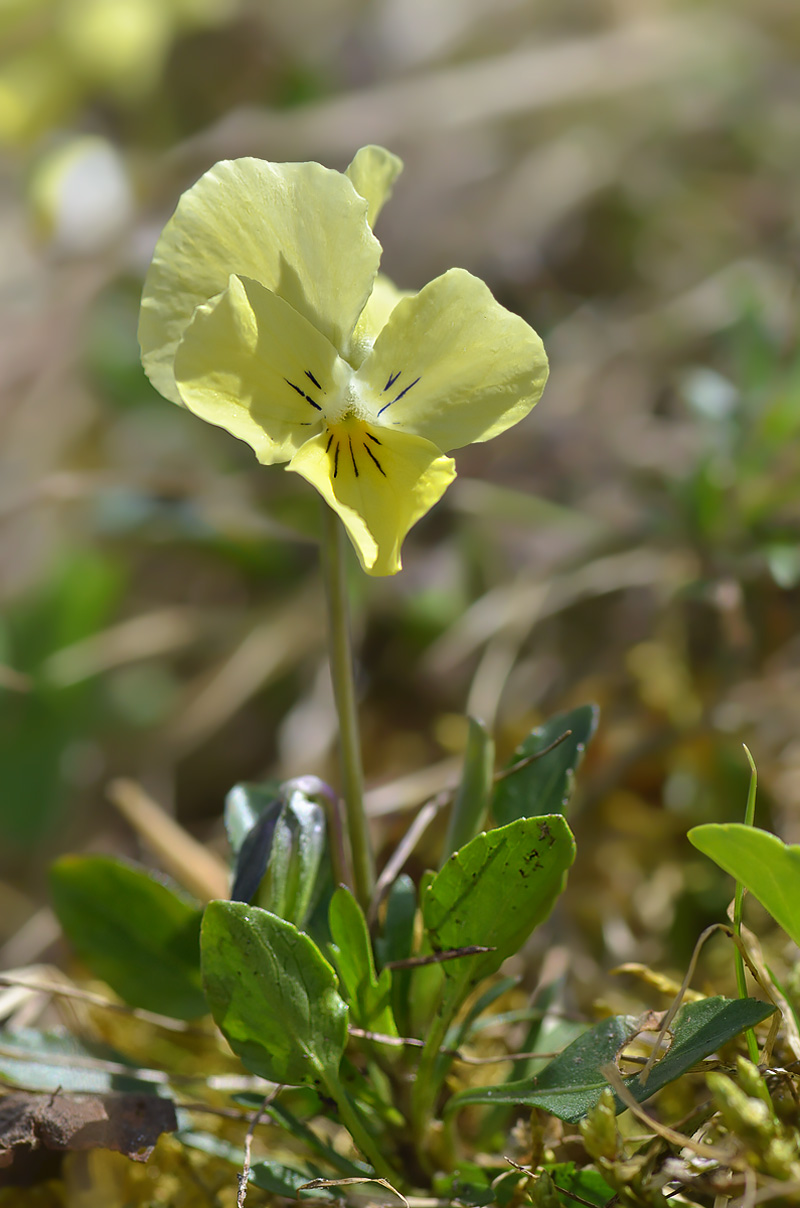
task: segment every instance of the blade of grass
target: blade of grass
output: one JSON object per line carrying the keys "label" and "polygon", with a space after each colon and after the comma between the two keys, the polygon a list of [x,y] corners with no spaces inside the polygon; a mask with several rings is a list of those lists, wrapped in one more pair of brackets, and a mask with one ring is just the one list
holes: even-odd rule
{"label": "blade of grass", "polygon": [[[750,751],[747,746],[743,744],[745,752],[751,771],[744,823],[748,826],[754,826],[755,803],[757,787],[757,769]],[[745,886],[737,879],[735,887],[733,926],[736,936],[741,939],[742,915]],[[744,963],[740,948],[736,946],[735,967],[738,993],[741,998],[747,997],[747,990]],[[754,1065],[758,1065],[758,1043],[753,1029],[747,1029],[746,1038],[750,1060]]]}

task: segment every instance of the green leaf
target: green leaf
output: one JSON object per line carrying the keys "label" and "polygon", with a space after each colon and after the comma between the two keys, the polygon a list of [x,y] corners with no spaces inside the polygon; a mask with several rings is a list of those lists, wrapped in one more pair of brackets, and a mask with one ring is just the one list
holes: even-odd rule
{"label": "green leaf", "polygon": [[299,1194],[300,1187],[314,1178],[323,1176],[305,1174],[274,1160],[263,1160],[255,1163],[251,1166],[250,1181],[254,1186],[276,1195],[295,1200],[316,1199],[326,1202],[331,1202],[336,1198],[334,1194],[335,1189],[310,1189]]}
{"label": "green leaf", "polygon": [[317,1084],[336,1080],[347,1037],[348,1008],[338,994],[336,974],[312,940],[290,923],[266,911],[241,903],[214,901],[206,908],[201,937],[203,979],[213,1016],[231,1046],[249,1070],[271,1081],[291,1085]]}
{"label": "green leaf", "polygon": [[443,1078],[452,1060],[451,1052],[460,1048],[465,1041],[473,1032],[478,1031],[485,1022],[487,1026],[491,1024],[492,1019],[497,1020],[500,1016],[486,1017],[485,1021],[478,1019],[499,997],[518,984],[519,979],[511,977],[498,979],[471,1003],[467,1011],[462,1014],[446,1034],[443,1047],[450,1052],[440,1052],[435,1070],[435,1077]]}
{"label": "green leaf", "polygon": [[[291,1200],[299,1200],[298,1189],[304,1184],[318,1177],[325,1177],[325,1173],[312,1166],[305,1170],[299,1170],[274,1160],[265,1160],[252,1164],[250,1171],[250,1182],[255,1186]],[[237,1145],[215,1135],[193,1130],[185,1130],[177,1134],[178,1139],[188,1147],[224,1160],[241,1170],[244,1162],[244,1151]],[[305,1191],[302,1198],[320,1199],[329,1202],[332,1198],[332,1192],[326,1189]]]}
{"label": "green leaf", "polygon": [[516,750],[506,767],[506,771],[527,758],[545,749],[569,730],[573,733],[551,752],[496,783],[491,811],[499,827],[519,818],[563,812],[573,791],[575,773],[582,760],[586,747],[596,731],[600,713],[596,705],[585,705],[557,715],[532,731]]}
{"label": "green leaf", "polygon": [[449,1201],[472,1208],[484,1208],[497,1202],[492,1186],[493,1180],[508,1168],[504,1166],[482,1166],[472,1161],[461,1159],[455,1170],[446,1174],[438,1173],[434,1176],[433,1189],[437,1199],[445,1202]]}
{"label": "green leaf", "polygon": [[640,1084],[636,1074],[631,1088],[637,1101],[642,1102],[662,1087],[673,1081],[744,1030],[754,1026],[774,1013],[775,1007],[771,1004],[749,998],[728,999],[718,996],[686,1004],[677,1015],[672,1029],[673,1041],[666,1055],[655,1064],[645,1085]]}
{"label": "green leaf", "polygon": [[590,1168],[578,1169],[574,1162],[551,1164],[545,1167],[558,1191],[565,1193],[565,1197],[561,1201],[565,1206],[581,1202],[603,1208],[614,1198],[614,1190],[597,1171]]}
{"label": "green leaf", "polygon": [[459,1204],[465,1204],[466,1208],[488,1208],[489,1204],[497,1204],[498,1208],[503,1208],[513,1200],[523,1203],[532,1203],[527,1196],[522,1197],[517,1193],[523,1180],[529,1178],[526,1173],[509,1168],[508,1163],[486,1166],[473,1162],[461,1160],[453,1174],[436,1174],[434,1180],[434,1189],[438,1199]]}
{"label": "green leaf", "polygon": [[471,1003],[468,1009],[448,1032],[445,1041],[445,1046],[449,1049],[459,1048],[469,1037],[487,1027],[497,1026],[506,1020],[507,1013],[479,1018],[498,998],[519,984],[519,978],[511,977],[504,977],[491,984],[486,990]]}
{"label": "green leaf", "polygon": [[564,1120],[574,1122],[582,1118],[596,1103],[608,1083],[600,1072],[600,1067],[614,1060],[618,1052],[637,1032],[637,1019],[632,1016],[614,1016],[600,1022],[571,1044],[542,1070],[532,1077],[495,1086],[474,1088],[455,1094],[447,1106],[448,1113],[470,1103],[483,1103],[537,1106]]}
{"label": "green leaf", "polygon": [[324,1159],[336,1172],[348,1177],[357,1177],[370,1174],[370,1167],[362,1163],[357,1163],[336,1151],[333,1147],[320,1137],[281,1102],[277,1101],[263,1107],[263,1094],[245,1092],[234,1096],[236,1102],[256,1110],[262,1109],[264,1117],[272,1120],[275,1125],[283,1129],[313,1153]]}
{"label": "green leaf", "polygon": [[782,927],[796,944],[800,944],[800,845],[788,845],[769,832],[743,824],[706,824],[692,828],[688,833],[689,840],[697,849],[715,861],[721,868],[743,884]]}
{"label": "green leaf", "polygon": [[487,815],[492,789],[495,749],[493,738],[481,720],[469,718],[469,728],[461,781],[451,809],[447,832],[442,851],[442,865],[452,853],[462,847],[479,833]]}
{"label": "green leaf", "polygon": [[181,1019],[197,1018],[207,1012],[200,972],[199,936],[202,911],[156,876],[127,863],[104,856],[64,856],[53,865],[49,875],[55,911],[69,939],[92,972],[106,982],[130,1005]]}
{"label": "green leaf", "polygon": [[61,542],[47,578],[36,590],[23,593],[15,603],[5,602],[0,639],[3,648],[0,661],[31,677],[31,692],[0,692],[0,763],[3,779],[0,800],[0,837],[6,861],[14,861],[19,853],[49,843],[55,825],[63,825],[63,810],[73,794],[67,773],[70,752],[94,738],[102,724],[108,724],[108,697],[101,704],[98,681],[81,670],[81,643],[109,624],[124,587],[124,569],[105,552],[66,547]]}
{"label": "green leaf", "polygon": [[364,913],[352,893],[344,886],[340,886],[333,895],[329,909],[329,922],[334,948],[334,960],[351,1014],[351,1021],[361,1028],[394,1036],[398,1035],[391,1007],[392,978],[390,970],[383,968],[380,977],[376,976],[372,947]]}
{"label": "green leaf", "polygon": [[125,1057],[107,1045],[81,1041],[67,1032],[21,1029],[0,1029],[0,1080],[30,1091],[100,1094],[116,1091],[158,1094],[163,1084],[137,1077],[138,1068],[131,1065],[130,1074],[112,1073],[100,1063],[129,1064]]}
{"label": "green leaf", "polygon": [[423,918],[433,952],[475,945],[491,947],[492,951],[445,961],[441,966],[444,980],[441,1019],[449,1022],[470,991],[483,979],[495,972],[507,957],[517,952],[536,926],[546,918],[564,885],[567,871],[575,857],[575,844],[568,826],[561,814],[547,817],[520,819],[504,827],[479,835],[452,856],[430,884],[422,900]]}
{"label": "green leaf", "polygon": [[[392,885],[387,898],[383,935],[376,946],[379,962],[384,965],[390,962],[407,959],[412,953],[416,912],[417,892],[413,880],[406,874],[401,874]],[[411,982],[411,969],[395,969],[391,971],[392,983],[392,1013],[401,1034],[407,1035],[409,1023],[408,999]]]}
{"label": "green leaf", "polygon": [[[470,1089],[454,1095],[447,1108],[448,1114],[470,1103],[499,1103],[539,1107],[572,1124],[584,1117],[597,1103],[608,1084],[601,1071],[638,1032],[638,1020],[629,1016],[616,1016],[603,1021],[582,1035],[533,1077],[497,1086]],[[679,1011],[672,1028],[672,1042],[666,1055],[654,1065],[646,1082],[642,1084],[638,1072],[623,1080],[637,1102],[644,1102],[664,1086],[678,1078],[739,1033],[768,1017],[775,1009],[772,1005],[752,999],[730,999],[715,997],[688,1004]],[[618,1111],[624,1106],[617,1100]]]}
{"label": "green leaf", "polygon": [[[411,974],[407,998],[408,1008],[408,1027],[402,1033],[417,1037],[424,1037],[428,1034],[431,1020],[441,999],[441,993],[444,982],[443,965],[435,963],[403,971]],[[437,875],[434,870],[426,870],[420,876],[418,890],[418,900],[421,904]],[[428,935],[423,931],[415,955],[430,955],[432,951]]]}

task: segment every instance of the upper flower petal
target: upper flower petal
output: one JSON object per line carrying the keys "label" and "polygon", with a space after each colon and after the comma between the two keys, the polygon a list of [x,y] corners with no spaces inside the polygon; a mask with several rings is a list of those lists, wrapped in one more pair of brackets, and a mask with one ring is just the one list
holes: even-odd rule
{"label": "upper flower petal", "polygon": [[498,304],[485,284],[463,269],[452,269],[431,282],[418,293],[397,303],[358,372],[362,392],[375,398],[375,418],[382,424],[422,436],[445,451],[489,439],[521,420],[540,398],[548,375],[548,362],[541,339],[525,321]]}
{"label": "upper flower petal", "polygon": [[426,440],[403,433],[373,427],[355,419],[349,419],[310,440],[297,452],[287,469],[298,473],[312,483],[341,518],[365,571],[373,575],[389,575],[401,570],[400,547],[408,531],[439,499],[455,476],[454,462]]}
{"label": "upper flower petal", "polygon": [[354,329],[348,362],[357,369],[373,346],[375,339],[386,323],[391,313],[401,299],[413,296],[411,291],[402,291],[395,286],[391,280],[382,273],[378,273],[371,293]]}
{"label": "upper flower petal", "polygon": [[394,182],[402,170],[403,163],[396,155],[377,145],[368,145],[358,151],[346,170],[346,174],[359,194],[367,200],[369,205],[368,218],[369,223],[372,229],[383,206],[390,196]]}
{"label": "upper flower petal", "polygon": [[318,330],[284,300],[254,281],[231,276],[228,288],[195,311],[175,354],[175,375],[182,402],[198,416],[221,427],[251,445],[261,463],[287,462],[320,426],[326,393],[336,388],[350,371],[339,358],[335,348]]}
{"label": "upper flower petal", "polygon": [[312,324],[341,352],[346,354],[353,327],[370,294],[382,251],[367,222],[368,204],[345,175],[313,163],[276,164],[249,158],[218,163],[184,194],[160,238],[144,286],[139,332],[144,368],[156,388],[171,401],[181,401],[172,370],[176,348],[196,308],[225,289],[231,273],[256,280],[281,297]]}

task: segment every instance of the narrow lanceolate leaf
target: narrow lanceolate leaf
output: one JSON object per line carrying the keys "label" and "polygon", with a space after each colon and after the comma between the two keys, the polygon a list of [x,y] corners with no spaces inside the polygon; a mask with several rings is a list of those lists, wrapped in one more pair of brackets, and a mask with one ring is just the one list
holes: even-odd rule
{"label": "narrow lanceolate leaf", "polygon": [[[356,1162],[338,1152],[333,1145],[319,1135],[279,1100],[275,1100],[264,1108],[264,1095],[254,1092],[244,1092],[233,1096],[238,1105],[248,1107],[255,1111],[262,1110],[264,1120],[270,1120],[294,1138],[294,1142],[302,1146],[306,1152],[320,1158],[333,1169],[346,1176],[356,1177],[370,1173],[370,1167],[362,1162]],[[321,1101],[317,1095],[317,1106],[321,1111]],[[307,1090],[306,1094],[317,1094],[313,1091]]]}
{"label": "narrow lanceolate leaf", "polygon": [[[448,1106],[448,1113],[471,1103],[487,1103],[539,1107],[568,1122],[577,1122],[597,1104],[608,1083],[602,1071],[637,1034],[638,1020],[629,1016],[617,1016],[604,1020],[578,1038],[534,1077],[500,1085],[474,1088],[455,1095]],[[626,1087],[638,1102],[644,1102],[664,1086],[681,1076],[741,1032],[768,1017],[775,1009],[772,1005],[751,999],[730,999],[716,997],[687,1004],[677,1013],[672,1030],[672,1042],[666,1055],[654,1065],[646,1081],[637,1073],[624,1079]],[[624,1106],[617,1100],[618,1111]]]}
{"label": "narrow lanceolate leaf", "polygon": [[379,978],[376,973],[371,943],[364,913],[354,896],[346,887],[340,886],[333,895],[329,910],[329,923],[334,946],[334,959],[350,1010],[351,1022],[364,1029],[394,1036],[398,1035],[391,1007],[392,976],[389,969],[383,968]]}
{"label": "narrow lanceolate leaf", "polygon": [[[297,1189],[319,1174],[318,1168],[313,1165],[301,1170],[270,1159],[251,1165],[249,1181],[254,1185],[290,1200],[299,1200]],[[183,1130],[177,1135],[183,1145],[223,1160],[241,1169],[245,1160],[243,1148],[212,1134],[197,1131]],[[307,1193],[309,1199],[329,1201],[332,1197],[325,1191]],[[261,1095],[259,1103],[264,1101]]]}
{"label": "narrow lanceolate leaf", "polygon": [[477,835],[485,823],[491,795],[495,750],[493,738],[481,720],[469,717],[469,728],[461,782],[452,805],[448,827],[442,853],[442,864],[453,853]]}
{"label": "narrow lanceolate leaf", "polygon": [[517,952],[536,926],[546,918],[562,888],[576,852],[573,837],[562,815],[524,819],[478,836],[452,855],[422,896],[423,918],[433,952],[479,945],[492,950],[447,962],[441,966],[444,977],[442,1017],[449,1020],[476,984],[496,971],[508,956]]}
{"label": "narrow lanceolate leaf", "polygon": [[206,1014],[207,1008],[201,982],[199,941],[201,909],[156,876],[121,861],[101,856],[66,856],[57,861],[51,869],[50,880],[54,908],[65,932],[88,967],[130,1005],[181,1019],[189,1019]]}
{"label": "narrow lanceolate leaf", "polygon": [[688,838],[697,849],[709,857],[753,894],[796,944],[800,944],[800,845],[788,845],[770,832],[742,824],[707,824],[695,827],[688,832]]}
{"label": "narrow lanceolate leaf", "polygon": [[[118,1091],[158,1094],[163,1092],[166,1075],[154,1071],[146,1078],[148,1072],[137,1068],[124,1055],[104,1044],[81,1040],[64,1031],[42,1031],[30,1028],[0,1028],[0,1081],[32,1091],[51,1092],[63,1091],[78,1094],[102,1094]],[[130,1064],[130,1075],[121,1071]]]}
{"label": "narrow lanceolate leaf", "polygon": [[563,812],[573,791],[575,774],[582,760],[586,748],[597,728],[599,711],[596,705],[584,705],[553,717],[532,731],[514,752],[506,767],[506,772],[545,749],[570,730],[570,735],[553,750],[498,781],[493,792],[492,811],[497,825],[502,826],[518,818]]}
{"label": "narrow lanceolate leaf", "polygon": [[231,1046],[249,1070],[269,1080],[290,1085],[323,1084],[336,1079],[347,1036],[348,1008],[338,993],[336,974],[312,940],[290,923],[266,911],[241,903],[214,901],[206,909],[202,931],[202,967],[206,993],[214,1018]]}
{"label": "narrow lanceolate leaf", "polygon": [[[417,896],[416,886],[408,875],[402,873],[393,884],[387,898],[383,937],[378,942],[377,949],[380,963],[386,966],[389,962],[407,959],[412,953]],[[392,983],[392,1013],[400,1034],[407,1035],[409,1030],[408,1017],[408,1003],[411,980],[411,969],[396,969],[391,971]]]}

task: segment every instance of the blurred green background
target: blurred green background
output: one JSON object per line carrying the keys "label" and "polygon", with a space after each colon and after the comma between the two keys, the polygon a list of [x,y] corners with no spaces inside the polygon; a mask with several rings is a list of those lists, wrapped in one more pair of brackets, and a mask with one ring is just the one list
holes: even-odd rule
{"label": "blurred green background", "polygon": [[403,157],[406,168],[378,225],[387,274],[412,290],[455,264],[471,269],[545,337],[553,372],[543,400],[523,424],[490,444],[460,451],[456,484],[406,542],[402,575],[369,582],[353,570],[367,772],[379,850],[386,854],[423,796],[454,780],[468,711],[494,726],[501,758],[542,717],[591,699],[602,705],[601,731],[584,766],[573,818],[580,852],[557,935],[576,981],[596,995],[599,971],[626,960],[680,968],[704,924],[723,917],[731,886],[684,841],[692,823],[742,818],[748,779],[740,742],[750,744],[762,775],[757,822],[800,841],[800,646],[796,624],[800,576],[800,361],[796,337],[800,196],[800,8],[792,0],[91,0],[0,0],[0,542],[0,961],[11,966],[47,956],[58,932],[46,905],[45,866],[61,850],[118,851],[147,859],[146,848],[105,797],[112,777],[132,776],[189,830],[222,851],[220,816],[226,790],[238,780],[315,771],[335,779],[335,739],[316,558],[318,499],[296,476],[259,467],[248,448],[157,397],[140,370],[135,331],[140,288],[156,237],[182,191],[219,158],[313,159],[343,169],[359,145],[378,141]]}

